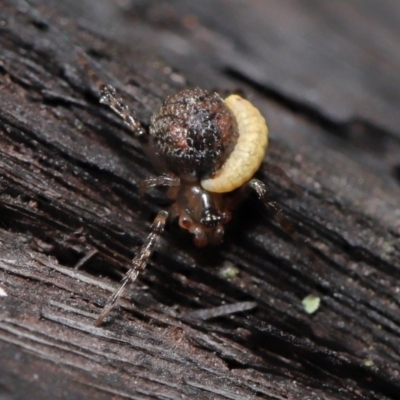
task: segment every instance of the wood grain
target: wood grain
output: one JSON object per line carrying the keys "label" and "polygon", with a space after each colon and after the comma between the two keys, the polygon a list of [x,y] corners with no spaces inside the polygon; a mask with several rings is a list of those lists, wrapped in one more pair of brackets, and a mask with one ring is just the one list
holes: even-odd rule
{"label": "wood grain", "polygon": [[[399,12],[396,2],[334,2],[271,2],[249,1],[245,10],[240,1],[154,2],[37,1],[33,3],[1,0],[0,17],[0,286],[7,295],[0,298],[0,399],[84,398],[178,399],[397,399],[400,388],[400,188],[393,171],[399,163],[397,72]],[[272,139],[266,160],[282,168],[304,190],[303,196],[294,196],[290,185],[263,167],[257,177],[267,183],[272,197],[294,223],[308,251],[277,226],[254,197],[245,201],[233,220],[222,247],[196,250],[190,238],[171,222],[148,269],[128,291],[103,328],[92,326],[111,291],[117,286],[137,248],[141,244],[160,205],[160,193],[153,192],[141,199],[137,183],[154,172],[127,128],[110,111],[98,104],[97,93],[77,61],[79,50],[89,55],[102,78],[116,86],[145,126],[158,104],[168,95],[188,86],[242,90],[268,118]],[[254,309],[203,321],[195,317],[198,311],[249,301],[257,303]],[[311,293],[321,298],[321,306],[314,315],[306,314],[300,301]],[[366,24],[383,33],[374,42]],[[91,251],[92,255],[78,270],[73,267]],[[334,39],[327,47],[327,36]]]}

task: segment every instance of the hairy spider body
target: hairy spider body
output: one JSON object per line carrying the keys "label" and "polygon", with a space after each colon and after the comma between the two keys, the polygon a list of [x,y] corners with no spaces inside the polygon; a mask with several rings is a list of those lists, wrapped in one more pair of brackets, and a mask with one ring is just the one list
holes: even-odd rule
{"label": "hairy spider body", "polygon": [[170,174],[171,179],[175,179],[166,195],[175,202],[171,209],[171,218],[178,218],[179,225],[194,235],[194,243],[198,246],[209,244],[219,244],[223,238],[224,226],[231,218],[232,212],[241,198],[240,187],[250,180],[259,167],[265,153],[267,141],[267,129],[264,118],[249,102],[235,95],[228,97],[225,101],[217,94],[197,88],[192,90],[184,90],[166,99],[158,111],[152,116],[149,132],[149,151],[161,170]]}
{"label": "hairy spider body", "polygon": [[160,108],[152,117],[149,132],[150,148],[154,149],[157,159],[163,161],[165,170],[176,175],[184,181],[196,182],[210,176],[219,170],[232,151],[237,141],[239,134],[237,123],[232,112],[219,95],[198,89],[184,90],[167,98]]}
{"label": "hairy spider body", "polygon": [[[230,221],[233,212],[241,200],[247,195],[248,189],[254,190],[284,229],[294,234],[291,224],[272,203],[268,201],[265,184],[253,177],[263,161],[268,142],[268,130],[265,120],[258,110],[249,102],[236,95],[229,96],[225,101],[217,94],[200,89],[184,90],[167,98],[156,113],[152,116],[150,128],[146,130],[117,95],[113,87],[103,83],[89,66],[85,58],[79,54],[80,60],[92,80],[101,92],[100,102],[107,105],[122,118],[142,143],[144,149],[161,174],[143,181],[140,187],[141,192],[150,187],[167,186],[167,197],[173,201],[169,211],[161,210],[153,222],[151,231],[135,258],[120,287],[108,300],[95,325],[100,325],[123,292],[128,282],[132,282],[145,267],[163,230],[168,218],[177,219],[180,226],[193,234],[195,245],[219,244],[223,238],[225,224]],[[277,167],[266,164],[269,171],[289,180],[283,171]]]}

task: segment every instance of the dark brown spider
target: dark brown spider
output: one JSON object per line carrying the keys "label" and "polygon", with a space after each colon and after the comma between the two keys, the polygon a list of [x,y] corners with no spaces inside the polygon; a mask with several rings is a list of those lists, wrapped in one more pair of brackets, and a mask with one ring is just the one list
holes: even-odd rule
{"label": "dark brown spider", "polygon": [[[122,118],[141,142],[145,151],[161,174],[145,180],[140,186],[143,191],[150,187],[167,186],[167,197],[173,202],[169,210],[160,210],[153,222],[150,233],[132,262],[132,267],[126,274],[120,287],[108,300],[96,322],[99,326],[122,294],[128,282],[133,282],[145,267],[163,230],[168,218],[172,220],[177,218],[180,226],[193,234],[195,245],[219,244],[223,239],[224,225],[230,221],[233,212],[239,203],[247,195],[249,187],[254,190],[284,229],[293,231],[291,224],[267,198],[265,184],[253,177],[263,161],[268,142],[268,131],[265,120],[258,110],[248,101],[236,95],[232,95],[224,100],[217,94],[200,89],[188,89],[168,97],[151,119],[149,131],[146,130],[117,95],[113,87],[102,82],[89,66],[85,58],[80,54],[80,59],[91,79],[97,86],[101,93],[100,102],[107,105]],[[270,166],[271,171],[289,179],[278,167]]]}

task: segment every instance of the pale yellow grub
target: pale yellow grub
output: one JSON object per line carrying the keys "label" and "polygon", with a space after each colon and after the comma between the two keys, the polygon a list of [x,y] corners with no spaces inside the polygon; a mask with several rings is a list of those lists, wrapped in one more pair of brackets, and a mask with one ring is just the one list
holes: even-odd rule
{"label": "pale yellow grub", "polygon": [[230,192],[240,187],[252,178],[255,173],[259,168],[264,158],[266,149],[268,144],[268,129],[264,118],[257,109],[248,101],[237,95],[232,95],[225,99],[225,103],[233,113],[237,121],[239,133],[238,139],[233,151],[220,169],[212,178],[202,180],[201,185],[204,189],[211,192],[222,193]]}

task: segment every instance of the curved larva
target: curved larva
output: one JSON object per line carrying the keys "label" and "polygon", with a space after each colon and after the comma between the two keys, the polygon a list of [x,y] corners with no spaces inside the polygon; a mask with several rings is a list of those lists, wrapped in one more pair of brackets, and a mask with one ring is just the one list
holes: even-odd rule
{"label": "curved larva", "polygon": [[225,103],[233,113],[237,121],[239,132],[239,136],[233,151],[220,169],[211,178],[202,180],[201,185],[204,189],[211,192],[222,193],[230,192],[240,187],[251,179],[262,163],[268,143],[268,129],[264,118],[257,109],[248,101],[236,95],[232,95],[225,99]]}

